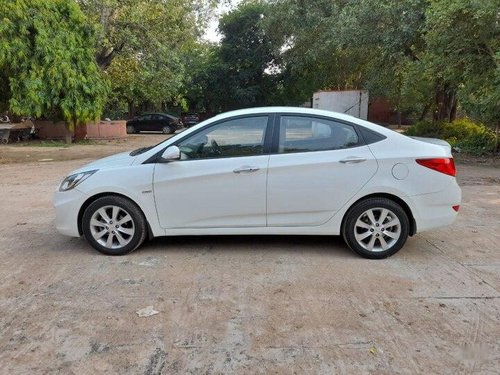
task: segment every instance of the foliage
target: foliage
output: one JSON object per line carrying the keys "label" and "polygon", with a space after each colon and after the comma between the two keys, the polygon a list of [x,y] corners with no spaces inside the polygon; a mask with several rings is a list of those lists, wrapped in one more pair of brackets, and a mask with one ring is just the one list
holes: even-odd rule
{"label": "foliage", "polygon": [[82,8],[99,31],[96,41],[96,60],[101,69],[105,71],[111,82],[112,96],[108,105],[111,111],[128,106],[130,115],[132,115],[136,107],[144,106],[162,110],[167,103],[179,100],[178,96],[186,79],[185,59],[196,46],[196,39],[200,32],[200,26],[205,24],[206,17],[214,4],[215,0],[171,0],[167,1],[157,0],[78,0]]}
{"label": "foliage", "polygon": [[410,89],[406,91],[403,97],[403,87],[405,83],[407,64],[415,58],[422,44],[421,32],[425,1],[421,0],[407,0],[402,2],[394,0],[361,0],[354,2],[322,0],[308,3],[298,0],[276,0],[274,4],[273,18],[269,23],[269,28],[282,35],[287,48],[283,54],[284,66],[289,75],[288,79],[302,89],[297,96],[303,100],[310,97],[317,89],[369,89],[372,96],[386,95],[399,109],[406,109],[413,100]]}
{"label": "foliage", "polygon": [[210,111],[219,111],[270,104],[270,99],[275,91],[278,81],[278,76],[273,71],[278,64],[281,43],[267,33],[263,23],[268,15],[269,7],[261,2],[246,2],[220,19],[219,29],[223,36],[220,46],[205,46],[201,48],[202,52],[200,60],[194,67],[196,73],[189,84],[193,87],[187,95],[193,100],[194,106]]}
{"label": "foliage", "polygon": [[359,0],[355,1],[335,0],[321,0],[310,2],[299,0],[273,0],[267,28],[277,37],[281,37],[284,47],[282,71],[286,73],[285,87],[293,86],[296,98],[307,99],[318,89],[369,89],[371,97],[386,96],[398,111],[404,111],[419,119],[423,119],[429,112],[435,121],[452,120],[460,109],[477,119],[491,125],[498,124],[500,113],[500,74],[499,70],[500,52],[500,0]]}
{"label": "foliage", "polygon": [[0,85],[10,89],[0,91],[0,111],[8,108],[19,113],[60,117],[73,121],[90,118],[100,113],[104,104],[107,81],[111,88],[105,112],[117,116],[127,110],[131,116],[135,111],[172,108],[218,111],[244,107],[280,104],[295,105],[310,99],[313,93],[321,89],[369,89],[371,98],[385,96],[400,114],[404,113],[417,120],[432,118],[434,122],[451,121],[459,114],[490,126],[499,125],[500,119],[500,0],[315,0],[246,0],[220,19],[220,31],[223,36],[220,44],[203,43],[199,38],[218,1],[214,0],[0,0],[4,18],[0,24]]}
{"label": "foliage", "polygon": [[[500,87],[490,85],[499,74],[500,32],[500,1],[433,0],[426,12],[426,27],[425,31],[426,53],[422,57],[426,62],[430,71],[435,77],[436,81],[452,90],[456,91],[454,100],[460,99],[467,109],[475,113],[480,120],[491,123],[500,120]],[[477,111],[477,105],[482,106],[483,111]]]}
{"label": "foliage", "polygon": [[443,122],[433,123],[429,121],[421,121],[406,130],[405,134],[411,136],[417,136],[439,138],[447,141],[457,150],[477,154],[483,154],[495,151],[495,142],[496,140],[495,133],[482,124],[475,123],[465,118],[451,122],[441,121]]}
{"label": "foliage", "polygon": [[0,27],[0,68],[4,88],[8,88],[7,100],[5,104],[13,114],[41,116],[66,120],[70,123],[95,119],[101,113],[106,97],[107,87],[94,60],[94,50],[93,46],[94,30],[88,23],[84,15],[73,0],[22,0],[16,1],[0,0],[3,17]]}

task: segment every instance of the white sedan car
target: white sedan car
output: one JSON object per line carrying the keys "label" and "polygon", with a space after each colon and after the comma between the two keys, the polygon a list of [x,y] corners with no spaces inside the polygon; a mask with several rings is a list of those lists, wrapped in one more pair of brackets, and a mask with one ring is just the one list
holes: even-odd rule
{"label": "white sedan car", "polygon": [[412,234],[452,223],[456,217],[461,199],[461,191],[455,179],[455,168],[449,143],[434,139],[414,139],[366,121],[338,113],[293,107],[269,107],[234,111],[216,116],[166,140],[158,145],[108,157],[86,165],[64,179],[54,196],[57,229],[66,236],[84,236],[93,247],[104,254],[121,255],[133,251],[147,238],[159,236],[194,235],[342,235],[350,248],[366,258],[382,258],[395,254]]}

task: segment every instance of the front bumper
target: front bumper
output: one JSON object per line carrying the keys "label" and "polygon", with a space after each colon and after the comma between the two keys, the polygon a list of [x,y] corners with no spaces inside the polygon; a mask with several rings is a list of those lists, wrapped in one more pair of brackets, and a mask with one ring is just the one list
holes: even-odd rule
{"label": "front bumper", "polygon": [[57,190],[54,194],[53,199],[56,215],[55,225],[57,230],[62,234],[75,237],[80,237],[78,225],[78,214],[81,207],[87,198],[85,194],[75,188],[71,190],[63,192]]}

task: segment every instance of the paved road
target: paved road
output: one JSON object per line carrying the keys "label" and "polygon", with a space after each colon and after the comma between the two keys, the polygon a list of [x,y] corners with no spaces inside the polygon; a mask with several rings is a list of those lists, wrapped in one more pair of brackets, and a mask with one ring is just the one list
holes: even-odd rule
{"label": "paved road", "polygon": [[[157,239],[126,257],[106,257],[95,252],[82,240],[61,236],[54,230],[50,195],[64,174],[82,164],[83,159],[43,163],[34,162],[0,165],[0,256],[0,374],[73,373],[142,373],[146,374],[199,373],[404,373],[496,373],[500,364],[500,169],[459,165],[460,181],[463,187],[464,200],[458,221],[451,227],[419,234],[409,240],[405,248],[392,258],[380,261],[363,260],[348,250],[339,237],[186,237]],[[136,311],[152,304],[159,314],[139,319]]]}

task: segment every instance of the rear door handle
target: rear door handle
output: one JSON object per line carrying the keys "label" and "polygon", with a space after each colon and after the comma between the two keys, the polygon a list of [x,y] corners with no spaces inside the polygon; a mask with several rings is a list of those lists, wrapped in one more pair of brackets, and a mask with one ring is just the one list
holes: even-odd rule
{"label": "rear door handle", "polygon": [[234,169],[233,172],[238,174],[243,173],[252,173],[257,171],[261,169],[259,167],[251,166],[242,166],[242,167]]}
{"label": "rear door handle", "polygon": [[347,157],[341,160],[340,159],[340,163],[346,164],[347,163],[353,164],[358,163],[365,162],[366,160],[365,158],[357,157],[353,156],[349,156],[351,157]]}

